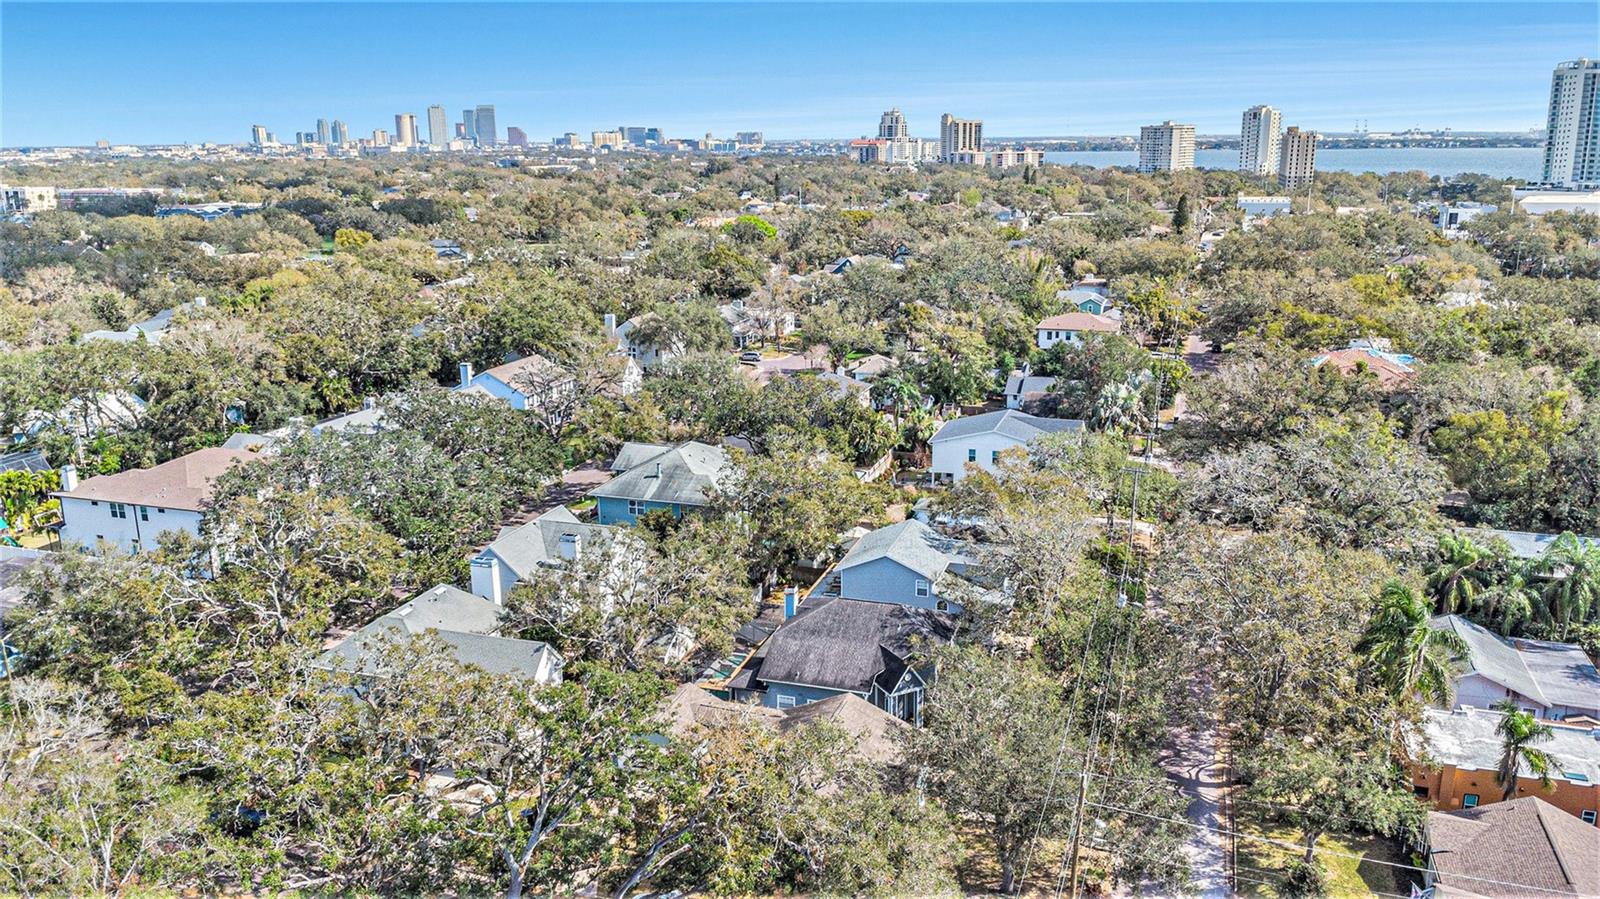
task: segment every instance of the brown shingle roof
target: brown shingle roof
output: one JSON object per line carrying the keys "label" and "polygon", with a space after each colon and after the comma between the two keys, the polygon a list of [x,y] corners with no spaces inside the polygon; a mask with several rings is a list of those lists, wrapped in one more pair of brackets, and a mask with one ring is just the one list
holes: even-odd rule
{"label": "brown shingle roof", "polygon": [[1432,858],[1444,894],[1510,897],[1567,895],[1589,897],[1600,896],[1600,830],[1536,797],[1526,797],[1458,811],[1430,813],[1428,830]]}
{"label": "brown shingle roof", "polygon": [[258,455],[249,451],[207,447],[150,468],[88,478],[70,493],[55,493],[54,496],[97,501],[119,502],[176,509],[199,511],[210,500],[215,479],[235,464],[258,459]]}

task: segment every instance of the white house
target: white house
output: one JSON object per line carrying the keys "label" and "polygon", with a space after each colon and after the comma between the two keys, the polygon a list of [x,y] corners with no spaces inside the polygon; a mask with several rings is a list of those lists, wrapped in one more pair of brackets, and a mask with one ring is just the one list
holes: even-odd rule
{"label": "white house", "polygon": [[931,472],[936,481],[955,482],[966,476],[969,464],[994,473],[1001,452],[1016,447],[1024,447],[1034,439],[1044,434],[1079,431],[1086,427],[1082,420],[1042,418],[1010,409],[954,419],[944,424],[931,440],[932,452]]}
{"label": "white house", "polygon": [[1438,208],[1438,217],[1437,226],[1446,236],[1455,237],[1461,236],[1461,228],[1469,222],[1479,216],[1496,212],[1499,208],[1492,204],[1465,201],[1441,204]]}
{"label": "white house", "polygon": [[1044,318],[1036,325],[1036,344],[1041,349],[1048,349],[1060,343],[1067,343],[1075,346],[1081,345],[1086,334],[1095,333],[1121,333],[1122,320],[1108,316],[1079,311]]}
{"label": "white house", "polygon": [[618,348],[641,367],[649,368],[666,363],[678,355],[669,348],[659,347],[640,338],[638,332],[642,323],[648,320],[650,313],[630,319],[618,325],[614,314],[607,313],[605,317],[605,328],[608,337],[616,340]]}
{"label": "white house", "polygon": [[1292,208],[1292,198],[1285,196],[1252,196],[1240,195],[1236,202],[1237,207],[1242,210],[1246,220],[1257,218],[1269,217],[1290,213]]}
{"label": "white house", "polygon": [[1444,615],[1431,618],[1429,626],[1457,634],[1467,646],[1467,654],[1456,662],[1455,707],[1487,708],[1509,698],[1521,709],[1543,719],[1560,721],[1578,715],[1600,720],[1600,674],[1580,646],[1544,641],[1503,637],[1457,615]]}
{"label": "white house", "polygon": [[208,447],[153,467],[79,480],[74,466],[63,468],[61,490],[51,494],[60,501],[62,519],[61,542],[92,547],[102,540],[129,554],[152,550],[162,532],[182,530],[198,536],[202,514],[212,497],[216,479],[231,467],[260,457],[248,451]]}
{"label": "white house", "polygon": [[617,529],[609,526],[583,523],[565,506],[557,506],[524,525],[502,529],[497,539],[471,560],[471,592],[498,605],[503,604],[505,595],[518,583],[527,579],[540,569],[561,569],[573,564],[616,536]]}

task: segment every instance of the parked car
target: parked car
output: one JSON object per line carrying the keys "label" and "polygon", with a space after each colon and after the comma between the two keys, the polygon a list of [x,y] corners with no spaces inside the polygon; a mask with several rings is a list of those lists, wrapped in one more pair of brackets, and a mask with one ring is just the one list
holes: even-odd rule
{"label": "parked car", "polygon": [[758,351],[748,350],[741,353],[738,358],[739,363],[752,364],[758,363],[763,359],[762,354]]}

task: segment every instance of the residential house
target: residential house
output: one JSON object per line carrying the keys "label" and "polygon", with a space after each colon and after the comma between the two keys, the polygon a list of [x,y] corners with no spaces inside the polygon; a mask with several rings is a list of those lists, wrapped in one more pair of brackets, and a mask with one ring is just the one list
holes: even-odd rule
{"label": "residential house", "polygon": [[1043,318],[1036,326],[1036,345],[1041,349],[1048,349],[1060,343],[1067,343],[1074,346],[1082,345],[1086,334],[1110,334],[1121,333],[1122,320],[1109,316],[1078,311]]}
{"label": "residential house", "polygon": [[137,429],[146,407],[145,401],[127,391],[85,395],[69,400],[59,408],[50,411],[35,409],[24,415],[18,428],[11,435],[12,443],[23,443],[47,431],[53,431],[87,441],[102,435]]}
{"label": "residential house", "polygon": [[1022,447],[1043,434],[1082,431],[1086,425],[1082,420],[1043,418],[1010,409],[961,417],[945,423],[930,441],[932,449],[931,473],[936,480],[952,483],[966,477],[968,464],[991,472],[996,471],[1000,453],[1015,447]]}
{"label": "residential house", "polygon": [[796,330],[797,320],[794,313],[786,309],[749,304],[743,297],[717,307],[719,314],[729,326],[734,345],[740,350],[769,341],[779,341]]}
{"label": "residential house", "polygon": [[792,380],[811,378],[825,385],[829,394],[835,399],[853,401],[862,407],[870,409],[872,405],[870,384],[831,371],[808,369],[791,369],[781,372]]}
{"label": "residential house", "polygon": [[1239,195],[1236,204],[1243,213],[1244,221],[1248,224],[1250,220],[1289,214],[1292,209],[1292,198],[1285,196],[1253,196]]}
{"label": "residential house", "polygon": [[852,761],[891,765],[903,755],[897,735],[908,724],[854,694],[842,693],[820,701],[781,710],[759,704],[721,700],[696,684],[683,684],[675,692],[661,715],[669,735],[680,739],[692,737],[700,728],[742,721],[753,721],[785,733],[810,724],[826,723],[838,727],[853,738],[848,751]]}
{"label": "residential house", "polygon": [[1380,387],[1391,390],[1400,388],[1415,377],[1414,357],[1406,354],[1399,354],[1368,346],[1353,346],[1327,352],[1315,357],[1310,364],[1314,367],[1331,366],[1347,376],[1363,371],[1369,371],[1374,374]]}
{"label": "residential house", "polygon": [[1073,281],[1070,288],[1073,292],[1084,291],[1096,293],[1105,298],[1109,298],[1110,294],[1108,279],[1095,276],[1087,276]]}
{"label": "residential house", "polygon": [[192,314],[207,307],[207,300],[203,297],[198,297],[191,302],[163,310],[148,318],[132,324],[122,330],[93,330],[82,335],[83,341],[105,341],[123,343],[143,341],[154,344],[159,342],[173,327],[175,315],[180,312]]}
{"label": "residential house", "polygon": [[506,402],[515,410],[538,409],[569,398],[577,388],[577,380],[570,371],[536,353],[475,374],[470,363],[460,362],[458,385],[451,390],[485,395]]}
{"label": "residential house", "polygon": [[1426,866],[1425,884],[1435,899],[1525,899],[1532,896],[1600,897],[1600,834],[1592,820],[1584,821],[1562,811],[1535,795],[1509,801],[1449,812],[1430,812],[1424,837]]}
{"label": "residential house", "polygon": [[880,378],[894,368],[896,363],[891,357],[880,354],[871,354],[848,363],[844,366],[843,373],[859,381],[870,382]]}
{"label": "residential house", "polygon": [[376,618],[324,653],[320,660],[323,667],[371,676],[381,672],[380,654],[388,647],[410,639],[432,636],[459,662],[492,674],[515,675],[543,685],[561,682],[564,660],[552,647],[542,642],[499,636],[504,608],[484,598],[445,584],[422,593],[390,612]]}
{"label": "residential house", "polygon": [[850,693],[902,720],[920,723],[924,693],[933,673],[923,650],[951,640],[956,628],[951,614],[890,603],[823,597],[811,599],[778,627],[728,684],[734,700],[754,700],[774,709],[786,710]]}
{"label": "residential house", "polygon": [[1506,699],[1513,699],[1521,710],[1541,718],[1557,721],[1582,715],[1600,724],[1600,673],[1579,645],[1504,637],[1458,615],[1441,615],[1429,620],[1430,627],[1454,633],[1467,645],[1467,653],[1458,660],[1454,692],[1456,706],[1486,708]]}
{"label": "residential house", "polygon": [[457,241],[441,238],[429,241],[429,246],[436,254],[436,258],[442,261],[457,261],[465,263],[471,261],[472,255],[465,251]]}
{"label": "residential house", "polygon": [[372,397],[366,397],[358,410],[329,417],[306,426],[302,421],[268,431],[257,433],[243,431],[234,433],[222,444],[223,448],[245,450],[256,452],[271,452],[283,441],[288,439],[299,429],[303,428],[314,436],[329,433],[376,434],[384,429],[385,412]]}
{"label": "residential house", "polygon": [[[1497,780],[1503,741],[1496,729],[1504,716],[1497,711],[1472,708],[1448,710],[1424,708],[1420,746],[1413,746],[1414,757],[1424,751],[1421,762],[1413,763],[1411,772],[1414,792],[1440,812],[1502,802],[1503,790]],[[1524,761],[1520,769],[1515,797],[1538,796],[1567,813],[1593,823],[1600,808],[1600,728],[1578,728],[1552,722],[1552,736],[1535,745],[1559,762],[1551,772],[1552,790],[1548,793]]]}
{"label": "residential house", "polygon": [[50,466],[45,458],[42,450],[32,450],[4,454],[0,454],[0,474],[12,471],[19,471],[31,474],[50,470]]}
{"label": "residential house", "polygon": [[[1535,561],[1543,559],[1560,535],[1546,533],[1514,531],[1485,528],[1460,528],[1459,532],[1467,535],[1480,544],[1495,542],[1502,542],[1514,558],[1524,561]],[[1589,547],[1600,546],[1600,537],[1583,536],[1578,539]]]}
{"label": "residential house", "polygon": [[649,321],[654,313],[649,313],[631,318],[619,325],[614,314],[606,313],[605,318],[605,329],[608,338],[616,341],[619,350],[638,365],[647,369],[666,363],[678,355],[672,348],[658,346],[644,339],[640,332],[641,326]]}
{"label": "residential house", "polygon": [[60,535],[62,542],[91,546],[103,541],[131,554],[154,549],[161,533],[182,530],[198,537],[202,514],[212,498],[217,478],[234,466],[260,458],[255,453],[221,448],[201,449],[153,467],[88,478],[80,482],[74,465],[63,468],[61,489],[51,495],[60,501],[62,521]]}
{"label": "residential house", "polygon": [[556,506],[523,525],[502,529],[497,538],[471,560],[471,592],[501,606],[507,592],[519,582],[525,581],[540,569],[561,569],[573,564],[615,536],[615,528],[581,522],[566,506]]}
{"label": "residential house", "polygon": [[708,505],[708,493],[728,470],[728,456],[723,448],[692,441],[675,446],[629,442],[624,445],[610,468],[617,476],[587,494],[597,500],[597,518],[601,525],[631,524],[648,511],[665,509],[675,517]]}
{"label": "residential house", "polygon": [[1044,399],[1052,392],[1057,379],[1053,377],[1031,375],[1026,367],[1022,370],[1013,370],[1008,377],[1004,391],[1006,408],[1010,410],[1027,410]]}
{"label": "residential house", "polygon": [[1080,312],[1098,316],[1106,314],[1110,307],[1110,303],[1107,293],[1097,290],[1091,290],[1076,287],[1068,290],[1058,291],[1056,295],[1057,299],[1069,304]]}
{"label": "residential house", "polygon": [[868,532],[856,539],[844,556],[823,579],[820,589],[827,595],[941,611],[961,612],[961,605],[947,595],[948,575],[960,575],[966,572],[971,561],[962,551],[959,543],[938,533],[921,521],[910,519]]}

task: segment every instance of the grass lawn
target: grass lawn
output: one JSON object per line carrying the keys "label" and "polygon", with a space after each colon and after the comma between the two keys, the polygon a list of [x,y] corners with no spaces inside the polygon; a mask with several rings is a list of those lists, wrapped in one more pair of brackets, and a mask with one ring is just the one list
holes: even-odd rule
{"label": "grass lawn", "polygon": [[[1411,860],[1399,842],[1387,838],[1353,834],[1327,834],[1317,842],[1317,856],[1328,879],[1328,896],[1344,897],[1386,894],[1409,896],[1410,872],[1379,863],[1384,861],[1410,865]],[[1298,850],[1244,838],[1247,834],[1299,845],[1302,841],[1298,830],[1275,822],[1247,817],[1242,812],[1237,824],[1241,834],[1238,844],[1239,893],[1248,896],[1278,896],[1273,886],[1246,880],[1281,881],[1290,865],[1303,854]]]}

